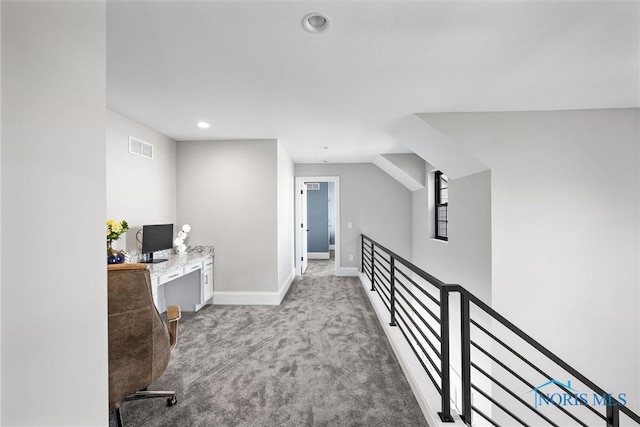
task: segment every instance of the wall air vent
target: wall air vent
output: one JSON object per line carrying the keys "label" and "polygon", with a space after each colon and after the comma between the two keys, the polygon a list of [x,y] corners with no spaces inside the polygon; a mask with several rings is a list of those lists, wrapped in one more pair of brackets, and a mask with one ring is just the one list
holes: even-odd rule
{"label": "wall air vent", "polygon": [[320,183],[316,183],[318,182],[314,183],[306,183],[308,192],[309,191],[314,190],[320,190]]}
{"label": "wall air vent", "polygon": [[133,154],[141,156],[149,159],[153,159],[153,145],[132,136],[129,136],[129,152]]}

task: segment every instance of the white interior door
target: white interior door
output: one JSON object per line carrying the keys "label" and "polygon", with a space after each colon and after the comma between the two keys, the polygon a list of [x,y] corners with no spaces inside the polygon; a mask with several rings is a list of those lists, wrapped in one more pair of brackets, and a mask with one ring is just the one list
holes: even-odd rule
{"label": "white interior door", "polygon": [[307,267],[307,236],[308,225],[307,222],[307,191],[306,182],[329,182],[334,183],[334,190],[332,200],[332,209],[334,213],[332,224],[335,235],[335,269],[336,275],[357,275],[357,267],[352,267],[342,268],[340,262],[341,257],[340,236],[340,178],[336,176],[306,176],[304,177],[295,177],[295,183],[294,187],[296,203],[294,229],[295,227],[295,269],[297,275],[302,275]]}
{"label": "white interior door", "polygon": [[300,235],[300,274],[304,274],[307,268],[308,263],[307,248],[307,234],[308,230],[307,217],[307,190],[305,182],[300,182],[300,200],[299,209],[300,213],[299,218],[299,228],[298,228]]}

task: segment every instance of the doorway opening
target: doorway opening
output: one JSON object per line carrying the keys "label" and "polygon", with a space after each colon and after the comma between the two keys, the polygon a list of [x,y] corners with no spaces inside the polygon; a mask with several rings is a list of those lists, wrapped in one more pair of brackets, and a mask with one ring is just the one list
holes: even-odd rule
{"label": "doorway opening", "polygon": [[296,251],[296,275],[303,275],[307,269],[309,259],[329,260],[333,267],[334,275],[340,275],[340,242],[339,177],[326,176],[322,177],[315,176],[311,177],[295,177],[296,195],[295,199],[296,209],[296,237],[295,241]]}

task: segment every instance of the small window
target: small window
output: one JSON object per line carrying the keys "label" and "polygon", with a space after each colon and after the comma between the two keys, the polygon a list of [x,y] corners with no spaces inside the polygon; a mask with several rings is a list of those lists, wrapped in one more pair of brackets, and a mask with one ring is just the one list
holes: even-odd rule
{"label": "small window", "polygon": [[435,239],[448,241],[448,177],[439,171],[435,171],[435,178]]}

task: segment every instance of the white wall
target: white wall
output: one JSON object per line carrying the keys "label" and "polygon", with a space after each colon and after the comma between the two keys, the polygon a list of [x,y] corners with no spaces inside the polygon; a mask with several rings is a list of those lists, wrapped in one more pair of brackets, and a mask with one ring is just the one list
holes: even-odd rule
{"label": "white wall", "polygon": [[[370,163],[359,163],[355,164],[295,164],[295,177],[314,176],[340,176],[340,261],[341,267],[360,267],[360,235],[365,234],[401,256],[410,259],[411,255],[411,192],[376,166]],[[352,222],[352,229],[348,228],[348,222]],[[349,255],[353,255],[353,261],[349,261]]]}
{"label": "white wall", "polygon": [[491,304],[491,173],[486,171],[463,178],[449,180],[448,230],[449,238],[447,242],[434,239],[434,185],[432,172],[427,172],[426,188],[412,193],[412,247],[413,263],[446,283],[460,284],[487,303]]}
{"label": "white wall", "polygon": [[[107,144],[107,217],[116,220],[126,219],[130,226],[125,238],[119,239],[114,246],[121,249],[137,249],[135,234],[144,224],[157,224],[174,223],[176,230],[182,225],[176,223],[176,142],[152,129],[112,111],[107,110],[106,140]],[[128,140],[130,135],[154,145],[154,158],[150,159],[129,153]]]}
{"label": "white wall", "polygon": [[278,221],[277,142],[273,140],[233,140],[229,141],[178,141],[177,183],[178,217],[179,223],[190,223],[192,230],[190,235],[191,245],[214,245],[216,250],[214,287],[215,292],[278,292],[278,239],[277,235]]}
{"label": "white wall", "polygon": [[106,171],[105,160],[105,2],[2,2],[2,153],[2,266],[1,348],[2,352],[2,425],[20,426],[24,425],[73,426],[106,425],[108,412],[107,315],[105,252]]}
{"label": "white wall", "polygon": [[[1,294],[2,296],[2,277],[1,270],[2,250],[1,252],[2,244],[2,235],[1,231],[2,217],[2,175],[2,132],[0,131],[0,308],[2,303]],[[2,328],[1,315],[0,318],[0,424],[1,426],[2,414],[2,342]],[[2,83],[1,85],[2,77],[2,37],[1,24],[0,26],[0,101],[2,98]],[[2,102],[0,102],[0,129],[2,128],[1,122],[2,112]],[[2,20],[2,2],[0,2],[0,24]]]}
{"label": "white wall", "polygon": [[[412,247],[413,263],[444,282],[450,284],[460,284],[486,303],[491,304],[491,172],[487,171],[456,179],[449,178],[448,227],[448,241],[434,239],[435,231],[434,168],[427,164],[425,181],[427,185],[424,189],[412,192],[412,214],[413,234]],[[454,371],[452,378],[452,393],[456,395],[454,402],[461,402],[461,376],[460,323],[460,306],[458,294],[452,294],[450,300],[451,365]],[[474,379],[474,383],[486,390],[491,390],[491,384],[478,374]],[[479,399],[474,402],[484,413],[491,414],[491,407]],[[491,373],[491,364],[481,360],[474,360],[487,372]],[[473,339],[490,349],[491,343],[476,334]],[[491,323],[486,317],[476,316],[475,320],[488,327]]]}
{"label": "white wall", "polygon": [[295,276],[294,253],[294,169],[293,163],[280,143],[277,143],[277,242],[278,264],[278,290],[283,289]]}
{"label": "white wall", "polygon": [[491,167],[492,231],[492,301],[494,308],[605,389],[613,393],[627,393],[630,408],[640,410],[639,337],[639,263],[640,199],[639,110],[613,110],[466,114],[424,114],[424,119]]}

